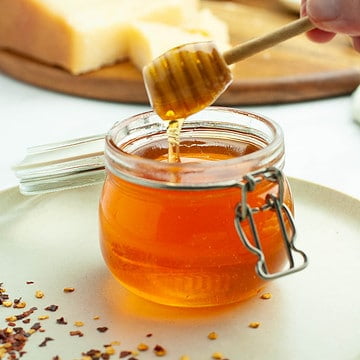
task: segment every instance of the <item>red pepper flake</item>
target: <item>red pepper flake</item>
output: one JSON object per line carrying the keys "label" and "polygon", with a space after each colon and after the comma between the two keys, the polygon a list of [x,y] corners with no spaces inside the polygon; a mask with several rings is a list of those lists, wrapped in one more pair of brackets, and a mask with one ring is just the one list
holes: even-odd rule
{"label": "red pepper flake", "polygon": [[0,305],[4,305],[5,307],[4,303],[5,303],[9,300],[9,296],[10,295],[6,294],[6,290],[3,288],[2,287],[3,283],[0,283]]}
{"label": "red pepper flake", "polygon": [[97,330],[98,331],[101,333],[103,333],[107,331],[108,329],[108,327],[98,327]]}
{"label": "red pepper flake", "polygon": [[260,327],[261,323],[260,325],[260,322],[252,322],[247,325],[251,328],[255,329],[259,327]]}
{"label": "red pepper flake", "polygon": [[33,312],[37,310],[37,308],[35,307],[34,307],[30,308],[30,309],[26,311],[21,314],[15,315],[16,320],[21,320],[26,318],[32,314]]}
{"label": "red pepper flake", "polygon": [[127,360],[138,360],[138,359],[134,357],[131,357]]}
{"label": "red pepper flake", "polygon": [[25,324],[31,323],[30,322],[30,318],[26,318],[28,319],[24,319],[22,322]]}
{"label": "red pepper flake", "polygon": [[156,345],[153,350],[156,356],[162,356],[166,355],[166,350],[160,345]]}
{"label": "red pepper flake", "polygon": [[16,326],[16,323],[12,322],[10,322],[9,321],[8,326],[12,327]]}
{"label": "red pepper flake", "polygon": [[146,333],[146,337],[148,337],[148,338],[153,336],[153,334],[152,333],[148,333],[147,335]]}
{"label": "red pepper flake", "polygon": [[47,344],[47,342],[55,340],[53,338],[49,337],[45,337],[45,338],[39,345],[39,347],[45,347]]}
{"label": "red pepper flake", "polygon": [[24,308],[26,307],[26,303],[24,301],[15,303],[15,300],[14,303],[13,308],[19,309]]}
{"label": "red pepper flake", "polygon": [[45,310],[53,312],[57,311],[59,307],[56,305],[50,305],[46,307],[45,306]]}
{"label": "red pepper flake", "polygon": [[34,323],[31,327],[31,329],[35,330],[36,331],[40,329],[41,327],[41,323],[39,322]]}
{"label": "red pepper flake", "polygon": [[75,288],[71,287],[65,287],[63,290],[64,293],[71,293],[75,291]]}
{"label": "red pepper flake", "polygon": [[26,281],[26,284],[34,284],[34,281]]}
{"label": "red pepper flake", "polygon": [[82,353],[82,355],[86,356],[95,357],[99,357],[101,356],[101,352],[100,350],[92,349],[87,352],[86,353]]}
{"label": "red pepper flake", "polygon": [[39,299],[41,299],[45,296],[43,292],[44,291],[38,290],[35,292],[35,297]]}
{"label": "red pepper flake", "polygon": [[[20,327],[15,327],[17,328],[13,328],[11,332],[8,331],[8,328],[0,329],[0,336],[1,344],[9,344],[6,348],[4,347],[5,351],[9,355],[8,359],[14,360],[18,359],[18,355],[20,358],[24,352],[22,351],[27,341],[28,336],[24,329]],[[4,355],[6,354],[1,354]]]}
{"label": "red pepper flake", "polygon": [[54,356],[52,360],[61,360],[59,356],[57,355],[55,356]]}
{"label": "red pepper flake", "polygon": [[264,300],[268,300],[272,298],[272,294],[268,292],[269,293],[265,293],[260,296],[260,298]]}
{"label": "red pepper flake", "polygon": [[82,337],[84,335],[81,331],[77,330],[76,331],[72,331],[68,332],[70,333],[70,336],[77,336]]}
{"label": "red pepper flake", "polygon": [[119,357],[120,358],[124,358],[132,354],[132,351],[121,351]]}
{"label": "red pepper flake", "polygon": [[65,321],[64,317],[61,317],[55,321],[57,322],[55,323],[65,325],[67,324],[67,321]]}

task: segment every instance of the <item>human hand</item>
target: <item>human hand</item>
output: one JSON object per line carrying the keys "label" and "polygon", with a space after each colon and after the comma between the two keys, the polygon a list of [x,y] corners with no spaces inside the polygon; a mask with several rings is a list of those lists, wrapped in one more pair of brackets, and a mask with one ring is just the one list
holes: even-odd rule
{"label": "human hand", "polygon": [[337,33],[341,33],[349,35],[353,40],[353,45],[356,50],[360,52],[360,0],[301,0],[301,15],[308,15],[312,22],[317,28],[308,32],[307,34],[310,39],[317,42],[326,42],[332,39]]}

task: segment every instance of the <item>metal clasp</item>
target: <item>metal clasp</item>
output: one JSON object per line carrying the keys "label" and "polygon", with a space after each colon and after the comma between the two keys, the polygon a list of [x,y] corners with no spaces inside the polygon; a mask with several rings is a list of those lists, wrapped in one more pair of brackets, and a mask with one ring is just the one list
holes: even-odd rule
{"label": "metal clasp", "polygon": [[[237,206],[235,212],[235,218],[234,223],[240,239],[247,249],[257,255],[258,259],[256,266],[256,271],[259,276],[265,280],[269,280],[278,278],[304,269],[308,263],[308,259],[305,253],[295,247],[294,243],[296,235],[296,230],[293,217],[289,209],[284,203],[284,177],[281,171],[273,166],[262,170],[250,173],[243,177],[243,182],[239,185],[241,190],[241,200]],[[288,268],[282,271],[274,273],[269,272],[265,257],[254,218],[254,214],[258,212],[274,210],[279,223],[280,231],[285,247],[289,264]],[[278,190],[276,195],[272,194],[268,194],[263,206],[252,208],[247,202],[247,197],[248,193],[254,191],[258,184],[265,180],[273,182],[278,185]],[[246,220],[248,221],[253,242],[249,241],[242,226]],[[295,265],[294,253],[298,253],[302,259],[302,263]],[[287,230],[285,221],[288,220],[290,230]]]}

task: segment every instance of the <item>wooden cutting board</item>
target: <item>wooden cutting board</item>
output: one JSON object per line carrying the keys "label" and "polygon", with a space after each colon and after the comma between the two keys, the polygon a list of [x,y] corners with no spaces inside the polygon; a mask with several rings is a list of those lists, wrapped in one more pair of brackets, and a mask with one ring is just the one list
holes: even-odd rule
{"label": "wooden cutting board", "polygon": [[[216,104],[229,105],[264,104],[306,100],[346,94],[354,90],[360,83],[360,55],[353,50],[347,37],[338,36],[332,42],[320,45],[310,42],[304,34],[276,46],[239,63],[234,67],[234,82],[218,100]],[[148,103],[141,74],[130,62],[124,62],[87,74],[75,76],[59,68],[51,66],[4,49],[0,49],[0,70],[16,79],[49,89],[79,96],[112,101],[140,103]],[[288,11],[276,0],[240,0],[231,2],[221,1],[202,1],[204,7],[208,7],[229,24],[232,44],[237,44],[275,29],[286,23],[296,19],[298,15]]]}

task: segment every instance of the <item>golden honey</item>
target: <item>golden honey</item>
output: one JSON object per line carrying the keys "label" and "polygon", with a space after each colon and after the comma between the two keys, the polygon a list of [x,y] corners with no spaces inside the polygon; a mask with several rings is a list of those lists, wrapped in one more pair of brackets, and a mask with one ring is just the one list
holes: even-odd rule
{"label": "golden honey", "polygon": [[171,120],[182,119],[203,109],[212,104],[218,97],[228,86],[232,80],[232,76],[231,71],[224,59],[217,49],[213,42],[198,42],[183,45],[170,50],[154,60],[143,69],[143,75],[148,95],[152,106],[155,112],[164,120]]}
{"label": "golden honey", "polygon": [[[233,109],[210,108],[187,119],[184,123],[180,144],[181,163],[167,163],[167,123],[153,113],[141,114],[116,125],[108,134],[105,154],[108,173],[103,188],[100,204],[100,240],[103,256],[111,272],[126,288],[147,299],[167,305],[192,307],[221,305],[239,301],[256,294],[265,283],[255,272],[257,258],[244,247],[234,226],[235,209],[241,200],[241,190],[236,186],[230,186],[234,179],[240,181],[245,174],[269,166],[283,167],[284,151],[281,130],[269,120]],[[281,270],[286,262],[286,256],[277,219],[273,210],[256,213],[256,221],[268,267],[273,272]],[[276,194],[279,186],[269,181],[263,181],[247,198],[252,207],[262,207],[268,194]],[[288,184],[285,180],[284,201],[289,208],[293,208],[291,195]],[[245,232],[249,234],[249,227],[245,224]]]}

